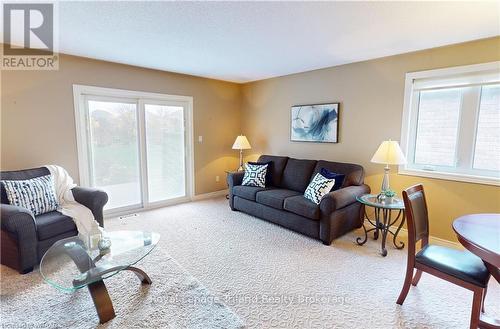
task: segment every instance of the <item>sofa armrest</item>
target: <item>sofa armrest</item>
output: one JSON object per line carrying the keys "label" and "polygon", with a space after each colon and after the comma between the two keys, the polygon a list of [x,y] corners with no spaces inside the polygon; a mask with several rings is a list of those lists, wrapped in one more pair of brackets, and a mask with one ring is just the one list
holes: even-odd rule
{"label": "sofa armrest", "polygon": [[18,243],[20,272],[23,273],[33,267],[37,262],[37,246],[38,240],[36,231],[36,227],[33,215],[28,209],[21,207],[8,204],[1,204],[0,209],[0,219],[1,229],[14,236]]}
{"label": "sofa armrest", "polygon": [[239,172],[234,172],[228,173],[227,178],[227,182],[229,189],[229,196],[228,196],[230,208],[234,211],[235,210],[233,201],[234,203],[233,187],[241,185],[244,175],[244,171],[237,171]]}
{"label": "sofa armrest", "polygon": [[100,225],[102,227],[104,226],[103,219],[103,208],[108,200],[108,196],[106,192],[94,188],[74,187],[72,191],[75,201],[85,206],[91,210],[93,214],[95,219]]}
{"label": "sofa armrest", "polygon": [[229,187],[230,191],[233,186],[237,186],[242,184],[242,182],[244,175],[244,171],[239,171],[241,172],[232,172],[227,175],[227,183]]}
{"label": "sofa armrest", "polygon": [[18,206],[7,204],[1,204],[0,208],[1,212],[0,223],[1,221],[1,229],[13,234],[19,234],[17,233],[23,231],[27,232],[31,230],[36,233],[36,229],[33,215],[28,209]]}
{"label": "sofa armrest", "polygon": [[321,200],[320,205],[320,209],[322,214],[328,215],[334,211],[345,207],[351,204],[356,202],[356,197],[361,196],[370,192],[369,186],[365,184],[358,186],[349,186],[329,193]]}

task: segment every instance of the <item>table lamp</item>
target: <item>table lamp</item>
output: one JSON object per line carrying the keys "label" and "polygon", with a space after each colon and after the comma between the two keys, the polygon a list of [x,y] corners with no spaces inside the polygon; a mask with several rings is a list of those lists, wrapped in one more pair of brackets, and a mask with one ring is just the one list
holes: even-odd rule
{"label": "table lamp", "polygon": [[231,149],[235,149],[240,150],[240,154],[239,165],[238,171],[243,171],[243,158],[242,153],[243,155],[243,150],[247,149],[251,149],[251,146],[247,138],[243,135],[238,135]]}
{"label": "table lamp", "polygon": [[390,189],[389,184],[389,173],[390,169],[389,165],[398,165],[406,163],[406,159],[397,141],[387,140],[389,141],[383,141],[373,156],[371,160],[372,163],[376,163],[385,164],[384,173],[385,171],[381,189],[382,192],[386,191]]}

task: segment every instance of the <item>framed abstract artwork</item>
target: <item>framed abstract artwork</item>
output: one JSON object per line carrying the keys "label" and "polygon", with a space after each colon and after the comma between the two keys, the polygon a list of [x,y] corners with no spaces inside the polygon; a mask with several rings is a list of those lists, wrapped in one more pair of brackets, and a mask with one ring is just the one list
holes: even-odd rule
{"label": "framed abstract artwork", "polygon": [[291,111],[291,141],[321,142],[322,143],[338,143],[339,103],[329,103],[327,104],[322,104],[302,105],[292,106]]}

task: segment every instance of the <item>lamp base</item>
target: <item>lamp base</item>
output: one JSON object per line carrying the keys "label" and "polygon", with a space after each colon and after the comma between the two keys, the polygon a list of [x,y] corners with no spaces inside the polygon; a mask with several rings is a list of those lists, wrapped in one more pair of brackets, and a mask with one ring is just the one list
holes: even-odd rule
{"label": "lamp base", "polygon": [[241,172],[239,171],[244,171],[243,164],[243,151],[244,150],[240,149],[239,162],[239,169],[238,167],[237,171]]}
{"label": "lamp base", "polygon": [[384,192],[390,189],[389,184],[389,175],[390,169],[389,165],[385,165],[387,166],[384,169],[384,177],[382,182],[381,191]]}

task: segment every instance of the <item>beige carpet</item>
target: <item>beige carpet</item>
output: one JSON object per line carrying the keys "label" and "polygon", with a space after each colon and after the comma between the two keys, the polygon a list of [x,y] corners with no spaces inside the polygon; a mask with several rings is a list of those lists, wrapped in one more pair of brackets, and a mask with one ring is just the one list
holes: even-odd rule
{"label": "beige carpet", "polygon": [[[143,213],[123,221],[111,220],[106,224],[109,229],[129,229],[145,227],[162,233],[162,247],[186,269],[216,295],[219,300],[233,309],[250,328],[468,328],[472,298],[471,292],[428,275],[424,274],[417,288],[412,288],[402,308],[395,303],[400,291],[404,277],[407,249],[400,251],[389,247],[389,255],[384,258],[379,255],[379,242],[369,241],[365,246],[357,246],[354,242],[357,233],[350,234],[336,241],[330,246],[251,216],[230,210],[224,197],[180,205]],[[490,283],[486,311],[500,318],[500,289],[497,283]]]}
{"label": "beige carpet", "polygon": [[[395,301],[400,291],[405,271],[406,249],[401,251],[390,248],[386,259],[379,255],[379,242],[370,241],[362,248],[354,243],[357,233],[352,233],[334,242],[333,246],[325,246],[320,242],[250,216],[230,210],[225,199],[221,198],[184,204],[142,213],[124,220],[112,219],[106,221],[106,228],[111,230],[130,229],[147,229],[159,232],[162,236],[157,256],[142,267],[152,272],[151,279],[174,267],[175,262],[169,260],[168,254],[196,278],[210,293],[203,288],[205,298],[193,298],[193,293],[177,294],[174,302],[167,298],[178,284],[185,287],[182,281],[172,281],[164,291],[161,298],[149,298],[142,293],[138,285],[123,286],[129,292],[136,292],[130,300],[121,300],[115,308],[120,318],[112,327],[184,328],[188,327],[205,328],[232,327],[242,324],[224,305],[233,310],[249,328],[468,328],[472,296],[471,292],[424,274],[417,288],[412,288],[403,307],[396,305]],[[51,316],[51,308],[65,307],[71,315],[79,312],[82,299],[87,303],[83,311],[90,312],[91,300],[83,289],[76,297],[60,297],[59,302],[52,296],[68,296],[57,294],[46,294],[48,287],[36,277],[30,285],[18,285],[14,279],[4,275],[2,279],[2,319],[25,314],[42,320],[41,324],[57,322]],[[500,289],[497,284],[490,284],[487,300],[487,313],[500,318]],[[6,290],[11,299],[13,294],[21,295],[25,304],[19,310],[9,305],[5,295]],[[113,301],[121,295],[119,291],[111,291]],[[95,316],[78,322],[88,321],[95,325]],[[200,310],[194,318],[187,310]],[[119,274],[109,280],[120,280]],[[44,291],[41,297],[37,296],[37,291]],[[210,309],[219,311],[211,314]]]}
{"label": "beige carpet", "polygon": [[142,286],[136,276],[130,272],[123,272],[105,280],[117,316],[102,326],[99,321],[88,290],[84,288],[72,293],[63,293],[45,283],[37,271],[22,276],[5,266],[0,267],[1,282],[0,327],[5,328],[118,328],[187,328],[195,329],[216,328],[240,328],[244,326],[242,320],[199,282],[180,267],[178,263],[167,254],[165,247],[159,246],[136,265],[145,270],[153,281],[152,285]]}

